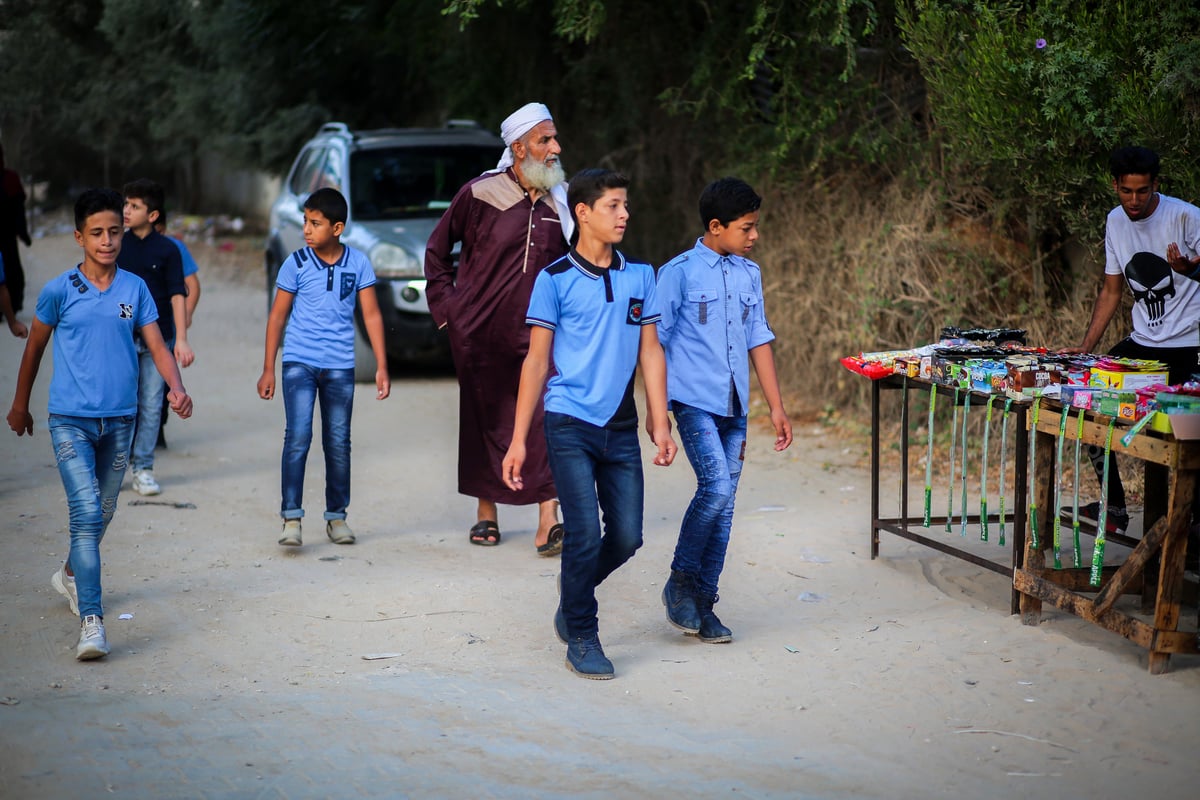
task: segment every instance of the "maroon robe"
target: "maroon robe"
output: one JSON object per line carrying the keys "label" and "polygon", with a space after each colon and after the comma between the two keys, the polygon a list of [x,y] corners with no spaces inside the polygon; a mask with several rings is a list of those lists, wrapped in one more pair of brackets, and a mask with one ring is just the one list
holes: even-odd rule
{"label": "maroon robe", "polygon": [[[521,368],[530,342],[525,320],[534,281],[539,271],[568,252],[557,210],[549,194],[532,204],[511,169],[478,177],[461,188],[428,240],[425,263],[428,305],[438,327],[446,326],[460,386],[458,488],[460,494],[500,503],[521,505],[552,500],[556,495],[547,457],[543,425],[544,407],[539,396],[528,438],[526,460],[522,468],[524,489],[511,491],[502,480],[502,461],[511,443]],[[462,242],[457,275],[453,268],[452,249],[456,242]]]}

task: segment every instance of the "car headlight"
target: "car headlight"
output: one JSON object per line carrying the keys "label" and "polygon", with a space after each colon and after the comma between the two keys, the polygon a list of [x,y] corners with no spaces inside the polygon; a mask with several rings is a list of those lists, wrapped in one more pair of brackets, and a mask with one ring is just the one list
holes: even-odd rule
{"label": "car headlight", "polygon": [[368,254],[373,269],[377,277],[387,278],[406,277],[423,277],[423,263],[407,250],[388,243],[380,243],[373,247]]}

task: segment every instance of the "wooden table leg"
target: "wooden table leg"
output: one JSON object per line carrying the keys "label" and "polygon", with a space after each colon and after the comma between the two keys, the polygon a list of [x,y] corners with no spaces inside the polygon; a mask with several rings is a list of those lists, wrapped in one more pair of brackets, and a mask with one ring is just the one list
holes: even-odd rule
{"label": "wooden table leg", "polygon": [[[1055,439],[1053,435],[1038,431],[1033,434],[1036,438],[1034,499],[1036,506],[1036,521],[1039,540],[1035,549],[1032,534],[1033,519],[1030,520],[1030,527],[1026,532],[1025,556],[1022,567],[1030,573],[1038,574],[1045,566],[1045,551],[1053,541],[1052,525],[1058,525],[1058,520],[1054,519],[1052,479],[1046,477],[1054,475],[1055,451]],[[1019,603],[1023,625],[1038,625],[1041,619],[1042,601],[1038,598],[1023,594]]]}
{"label": "wooden table leg", "polygon": [[[1191,519],[1194,492],[1196,485],[1196,471],[1176,469],[1170,482],[1166,537],[1163,543],[1155,608],[1154,628],[1156,633],[1177,631],[1180,617],[1187,535]],[[1152,649],[1149,655],[1149,671],[1153,674],[1163,674],[1169,667],[1170,653]]]}

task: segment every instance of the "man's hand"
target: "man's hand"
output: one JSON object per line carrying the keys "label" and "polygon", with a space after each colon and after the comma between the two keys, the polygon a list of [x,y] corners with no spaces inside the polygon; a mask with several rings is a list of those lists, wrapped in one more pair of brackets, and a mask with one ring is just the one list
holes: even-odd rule
{"label": "man's hand", "polygon": [[275,391],[276,382],[273,370],[264,370],[257,383],[257,390],[260,397],[265,400],[269,400],[273,398]]}
{"label": "man's hand", "polygon": [[19,437],[27,433],[32,437],[33,431],[33,419],[31,414],[27,410],[23,411],[19,410],[14,407],[8,413],[7,420],[10,427]]}
{"label": "man's hand", "polygon": [[377,400],[382,400],[387,398],[390,394],[390,379],[388,371],[384,368],[376,371],[375,380],[377,391]]}
{"label": "man's hand", "polygon": [[788,448],[793,440],[793,434],[790,422],[785,412],[781,409],[777,409],[771,412],[771,420],[776,433],[776,438],[774,447],[775,451],[780,452]]}
{"label": "man's hand", "polygon": [[9,327],[10,331],[15,337],[24,339],[28,337],[29,332],[27,326],[19,320],[13,317],[9,323]]}
{"label": "man's hand", "polygon": [[1191,274],[1200,268],[1200,255],[1193,259],[1189,259],[1183,255],[1177,243],[1171,242],[1167,248],[1167,260],[1173,270],[1178,273],[1191,277]]}
{"label": "man's hand", "polygon": [[667,467],[671,465],[677,453],[677,446],[671,433],[669,422],[659,428],[651,431],[651,437],[658,450],[653,460],[654,465]]}

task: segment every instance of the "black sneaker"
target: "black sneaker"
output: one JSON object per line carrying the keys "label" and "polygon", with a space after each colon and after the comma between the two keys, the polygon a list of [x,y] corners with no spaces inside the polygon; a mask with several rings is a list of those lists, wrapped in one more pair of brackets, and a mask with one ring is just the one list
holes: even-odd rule
{"label": "black sneaker", "polygon": [[[1106,521],[1106,532],[1112,534],[1123,534],[1128,529],[1129,517],[1126,509],[1109,506]],[[1095,530],[1098,526],[1100,507],[1100,502],[1093,502],[1079,507],[1078,513],[1080,525]],[[1061,519],[1069,525],[1072,521],[1073,510],[1065,506],[1061,512]]]}

